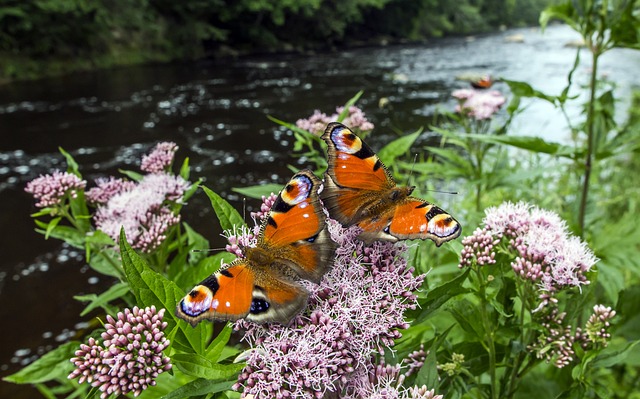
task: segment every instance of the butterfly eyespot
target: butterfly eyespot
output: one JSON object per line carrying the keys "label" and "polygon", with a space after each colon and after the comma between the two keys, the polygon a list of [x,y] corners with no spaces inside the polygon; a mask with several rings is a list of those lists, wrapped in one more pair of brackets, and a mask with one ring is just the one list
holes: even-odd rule
{"label": "butterfly eyespot", "polygon": [[254,298],[251,303],[250,309],[250,313],[253,314],[258,314],[263,313],[269,310],[270,306],[269,302],[263,299],[258,298]]}

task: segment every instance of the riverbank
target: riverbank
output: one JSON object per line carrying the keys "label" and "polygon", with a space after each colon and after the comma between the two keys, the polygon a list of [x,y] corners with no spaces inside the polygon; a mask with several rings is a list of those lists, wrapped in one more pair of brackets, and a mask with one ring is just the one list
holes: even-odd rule
{"label": "riverbank", "polygon": [[453,7],[444,0],[429,1],[385,0],[322,2],[311,0],[278,3],[247,0],[230,5],[225,2],[178,3],[158,1],[129,2],[116,8],[109,0],[97,0],[90,2],[26,2],[0,8],[0,83],[21,80],[29,80],[114,67],[225,58],[253,54],[318,51],[368,44],[414,42],[437,37],[475,34],[495,31],[501,27],[519,27],[536,24],[540,13],[552,0],[516,0],[507,5],[490,0],[464,0]]}

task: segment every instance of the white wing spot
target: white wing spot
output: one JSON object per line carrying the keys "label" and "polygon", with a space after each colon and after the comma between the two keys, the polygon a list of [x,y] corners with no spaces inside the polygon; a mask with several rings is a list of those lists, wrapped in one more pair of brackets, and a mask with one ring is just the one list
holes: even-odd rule
{"label": "white wing spot", "polygon": [[309,214],[306,213],[304,214],[303,215],[304,218],[309,218]]}
{"label": "white wing spot", "polygon": [[427,226],[426,224],[422,224],[421,226],[420,224],[420,232],[423,232],[427,230]]}
{"label": "white wing spot", "polygon": [[219,305],[219,303],[218,299],[216,299],[212,302],[211,307],[213,309],[217,309]]}
{"label": "white wing spot", "polygon": [[227,306],[225,307],[230,307],[231,305],[229,301],[227,301],[225,305]]}

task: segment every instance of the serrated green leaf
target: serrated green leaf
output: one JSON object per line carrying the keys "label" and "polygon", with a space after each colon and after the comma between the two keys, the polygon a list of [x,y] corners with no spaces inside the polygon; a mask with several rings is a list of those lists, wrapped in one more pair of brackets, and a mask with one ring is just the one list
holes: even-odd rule
{"label": "serrated green leaf", "polygon": [[239,188],[232,188],[233,191],[250,198],[260,199],[264,196],[268,196],[272,193],[279,193],[282,188],[282,185],[271,183],[273,184],[268,184]]}
{"label": "serrated green leaf", "polygon": [[70,341],[47,353],[37,360],[19,371],[2,379],[6,381],[19,384],[33,384],[40,383],[66,377],[72,370],[73,366],[70,360],[79,348],[80,342],[76,341]]}
{"label": "serrated green leaf", "polygon": [[203,353],[204,349],[203,343],[208,339],[211,329],[211,323],[201,323],[193,328],[187,323],[175,316],[175,310],[178,303],[186,294],[174,282],[167,279],[162,275],[152,270],[128,244],[123,229],[120,236],[120,245],[124,271],[128,282],[137,300],[137,305],[143,307],[155,305],[157,309],[167,308],[164,319],[168,324],[167,329],[171,330],[177,325],[179,329],[172,344],[178,341],[184,346],[190,347],[194,353]]}
{"label": "serrated green leaf", "polygon": [[396,158],[407,153],[415,141],[419,136],[422,132],[422,127],[415,132],[401,137],[392,141],[386,145],[378,152],[378,156],[384,165],[392,165]]}
{"label": "serrated green leaf", "polygon": [[84,302],[90,301],[89,305],[81,312],[80,316],[84,316],[96,308],[101,307],[107,310],[106,306],[107,306],[109,302],[121,297],[130,291],[129,285],[123,281],[112,286],[107,290],[99,295],[92,294],[79,296],[74,296],[74,299]]}
{"label": "serrated green leaf", "polygon": [[234,255],[224,251],[202,259],[197,265],[188,267],[186,268],[174,278],[174,280],[178,286],[186,290],[190,289],[198,283],[206,278],[213,273],[219,270],[222,263],[229,264],[235,259]]}
{"label": "serrated green leaf", "polygon": [[226,379],[235,375],[244,368],[244,364],[230,364],[224,365],[213,362],[203,356],[193,353],[195,354],[175,354],[172,358],[172,362],[179,370],[188,375],[199,378],[204,378],[214,380]]}
{"label": "serrated green leaf", "polygon": [[244,225],[244,221],[240,215],[227,201],[211,190],[204,186],[201,186],[210,200],[213,208],[217,216],[222,229],[225,230],[231,230],[235,226],[239,226]]}
{"label": "serrated green leaf", "polygon": [[224,382],[215,381],[203,378],[199,378],[184,385],[170,393],[161,397],[161,399],[178,399],[196,397],[225,391],[230,389],[236,381],[222,381]]}

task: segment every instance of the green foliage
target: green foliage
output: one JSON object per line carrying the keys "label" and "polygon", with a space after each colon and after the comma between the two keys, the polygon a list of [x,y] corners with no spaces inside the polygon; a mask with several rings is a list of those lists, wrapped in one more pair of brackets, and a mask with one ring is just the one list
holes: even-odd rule
{"label": "green foliage", "polygon": [[[464,34],[494,29],[499,25],[515,26],[535,23],[538,13],[553,0],[491,0],[452,2],[441,0],[359,0],[340,1],[302,0],[272,1],[250,0],[201,0],[182,2],[163,0],[125,0],[115,3],[108,0],[44,0],[23,2],[12,0],[0,0],[0,78],[28,78],[65,73],[72,69],[87,69],[140,63],[201,58],[212,54],[235,55],[243,51],[316,48],[353,41],[385,37],[419,39],[447,34]],[[630,23],[624,18],[618,18],[621,26],[619,36],[630,35],[625,29]]]}

